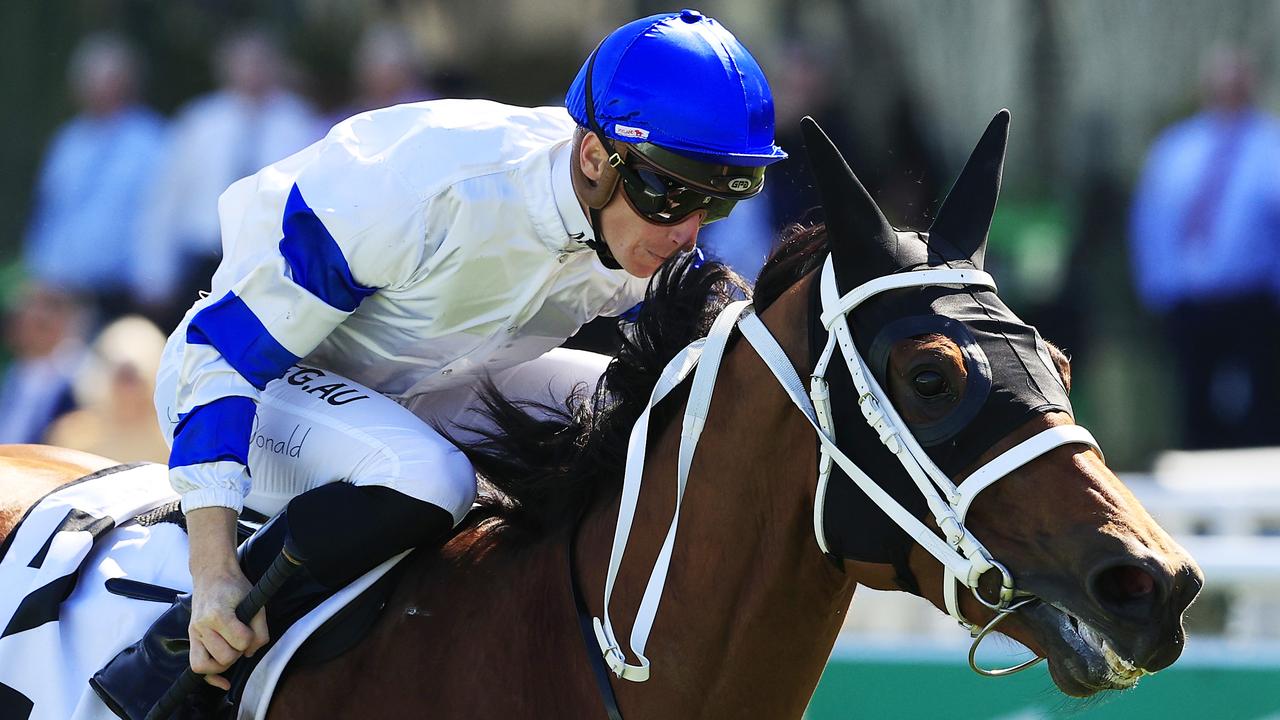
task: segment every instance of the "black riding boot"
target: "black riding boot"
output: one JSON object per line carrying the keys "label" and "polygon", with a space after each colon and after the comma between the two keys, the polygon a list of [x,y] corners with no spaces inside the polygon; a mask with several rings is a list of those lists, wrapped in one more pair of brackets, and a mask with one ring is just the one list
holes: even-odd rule
{"label": "black riding boot", "polygon": [[[338,481],[300,494],[239,547],[237,554],[246,577],[255,584],[279,554],[287,536],[307,561],[267,604],[267,621],[272,641],[325,598],[386,559],[410,547],[433,547],[448,537],[454,524],[451,514],[440,508],[382,486],[359,487]],[[141,640],[122,651],[89,681],[97,693],[118,717],[140,720],[189,665],[190,595],[182,595],[148,630]],[[191,710],[176,717],[199,717],[211,715],[237,701],[245,679],[271,645],[238,662],[224,674],[232,683],[232,694],[225,696],[209,685],[188,703]]]}
{"label": "black riding boot", "polygon": [[[142,720],[154,704],[188,667],[190,646],[188,630],[191,616],[191,594],[179,594],[172,606],[155,620],[141,639],[123,650],[90,679],[90,685],[109,708],[120,717],[132,720]],[[282,513],[270,520],[240,546],[236,554],[249,582],[255,582],[279,553],[288,532],[286,516]],[[203,686],[175,716],[177,717],[199,717],[207,715],[222,693],[211,686]]]}

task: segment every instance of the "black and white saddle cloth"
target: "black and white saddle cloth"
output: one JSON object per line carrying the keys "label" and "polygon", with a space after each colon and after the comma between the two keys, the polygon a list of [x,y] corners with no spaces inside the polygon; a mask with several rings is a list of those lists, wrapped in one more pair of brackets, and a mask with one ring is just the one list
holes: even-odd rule
{"label": "black and white saddle cloth", "polygon": [[0,718],[19,720],[114,717],[91,711],[99,704],[86,679],[121,648],[137,639],[165,606],[159,603],[142,602],[107,593],[104,582],[113,577],[125,577],[184,590],[190,589],[184,530],[168,522],[145,527],[129,520],[175,500],[164,465],[146,464],[114,467],[95,473],[44,497],[23,519],[0,557],[0,689]]}
{"label": "black and white saddle cloth", "polygon": [[[135,520],[176,500],[165,465],[137,464],[109,468],[72,483],[43,498],[25,516],[0,553],[0,720],[116,720],[88,685],[88,678],[128,645],[137,640],[169,604],[123,597],[106,591],[106,580],[120,577],[189,592],[186,531],[170,522],[144,523]],[[379,566],[334,595],[284,633],[254,671],[245,690],[238,718],[263,717],[276,683],[290,659],[313,631],[386,573],[404,556],[400,555]]]}

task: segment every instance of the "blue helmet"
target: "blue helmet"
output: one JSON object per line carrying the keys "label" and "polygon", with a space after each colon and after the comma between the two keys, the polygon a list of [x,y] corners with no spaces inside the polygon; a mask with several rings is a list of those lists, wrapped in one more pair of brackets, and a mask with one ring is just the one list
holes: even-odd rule
{"label": "blue helmet", "polygon": [[[774,142],[774,114],[772,94],[761,68],[743,45],[718,22],[692,9],[676,13],[655,15],[628,23],[606,37],[579,71],[566,96],[566,108],[581,127],[602,130],[609,138],[628,143],[644,142],[700,161],[758,168],[788,157]],[[588,117],[587,86],[592,92],[594,118]]]}

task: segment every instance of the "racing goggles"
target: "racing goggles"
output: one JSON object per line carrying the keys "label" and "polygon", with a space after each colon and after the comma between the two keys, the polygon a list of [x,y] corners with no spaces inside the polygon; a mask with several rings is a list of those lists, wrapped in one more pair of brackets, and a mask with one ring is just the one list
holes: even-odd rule
{"label": "racing goggles", "polygon": [[619,172],[626,199],[633,209],[647,221],[661,225],[677,224],[699,209],[706,212],[700,224],[704,225],[727,217],[737,202],[758,194],[763,186],[765,167],[738,167],[701,162],[647,143],[628,145],[626,159],[615,151],[609,158],[610,164]]}

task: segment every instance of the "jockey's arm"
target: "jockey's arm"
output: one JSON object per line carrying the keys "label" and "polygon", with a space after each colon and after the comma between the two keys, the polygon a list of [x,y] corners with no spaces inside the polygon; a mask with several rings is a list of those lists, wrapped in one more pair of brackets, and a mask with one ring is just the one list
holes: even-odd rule
{"label": "jockey's arm", "polygon": [[[230,187],[218,203],[227,255],[214,282],[214,294],[202,301],[186,327],[175,404],[180,419],[174,431],[169,480],[181,495],[191,537],[190,561],[194,584],[191,629],[193,669],[206,673],[222,671],[246,649],[253,649],[266,640],[265,620],[257,633],[234,619],[234,607],[250,588],[236,562],[233,524],[251,485],[247,467],[250,436],[261,390],[318,346],[368,295],[395,284],[416,267],[424,245],[404,220],[422,205],[391,196],[386,179],[362,177],[343,148],[323,142]],[[225,687],[223,679],[213,676],[210,683]],[[367,194],[380,193],[376,203]]]}
{"label": "jockey's arm", "polygon": [[218,674],[242,654],[251,655],[268,641],[269,637],[264,610],[259,611],[248,628],[238,621],[233,608],[249,591],[250,585],[240,568],[235,554],[236,512],[229,508],[210,506],[191,511],[186,515],[190,548],[189,562],[193,582],[190,665],[195,671],[206,675],[206,683],[228,690],[230,682]]}

